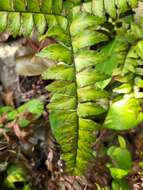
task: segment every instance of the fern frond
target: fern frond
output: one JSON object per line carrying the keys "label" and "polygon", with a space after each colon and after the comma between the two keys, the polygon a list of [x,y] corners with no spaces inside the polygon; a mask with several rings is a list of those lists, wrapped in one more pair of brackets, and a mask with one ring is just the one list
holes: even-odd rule
{"label": "fern frond", "polygon": [[[44,34],[47,27],[50,27],[50,24],[51,20],[58,23],[59,18],[61,21],[63,17],[64,20],[64,17],[60,16],[51,15],[36,13],[26,13],[12,12],[0,12],[0,33],[5,31],[10,32],[13,36],[22,35],[26,36],[30,36],[35,29],[40,35]],[[51,29],[55,31],[51,31],[50,30],[48,35],[49,37],[53,34],[55,34],[55,38],[56,36],[56,32],[63,29],[58,28],[58,24],[57,24],[57,28]],[[63,37],[61,32],[61,38],[62,38],[64,43],[66,43],[64,40],[64,35]],[[55,32],[53,33],[51,32]]]}
{"label": "fern frond", "polygon": [[101,19],[103,23],[108,20],[108,16],[114,20],[118,19],[124,15],[126,14],[124,13],[131,11],[132,9],[137,7],[140,0],[92,0],[90,1],[82,4],[82,8],[80,5],[75,7],[74,5],[73,10],[73,14],[78,12],[83,11],[94,14],[97,17]]}
{"label": "fern frond", "polygon": [[44,33],[47,27],[48,23],[48,15],[53,15],[58,16],[62,15],[63,7],[63,1],[61,0],[55,0],[57,1],[49,0],[44,0],[40,1],[36,0],[7,0],[5,1],[1,1],[0,6],[0,33],[6,31],[10,32],[13,36],[17,36],[18,34],[22,34],[28,36],[32,34],[33,29],[36,29],[40,34]]}
{"label": "fern frond", "polygon": [[[104,127],[109,128],[116,130],[126,130],[131,129],[135,127],[140,124],[143,120],[143,117],[141,105],[143,96],[143,93],[141,89],[143,88],[143,79],[142,81],[143,71],[142,67],[143,63],[143,39],[142,41],[143,33],[143,28],[137,24],[133,23],[130,30],[125,34],[124,38],[128,41],[130,45],[123,60],[121,65],[120,66],[119,64],[118,73],[114,73],[115,77],[115,86],[112,90],[116,98],[119,97],[117,100],[112,103],[108,112],[105,122]],[[121,51],[119,54],[121,55]],[[131,41],[129,40],[132,39]]]}
{"label": "fern frond", "polygon": [[[97,28],[98,18],[93,15],[84,12],[76,15],[72,20],[67,22],[67,30],[63,31],[66,35],[66,39],[70,42],[65,46],[62,41],[58,38],[59,43],[53,44],[43,49],[38,55],[42,57],[47,57],[56,61],[58,61],[57,65],[50,68],[43,73],[43,79],[55,79],[56,81],[47,86],[47,90],[51,92],[52,96],[51,100],[48,106],[47,106],[50,111],[50,121],[54,136],[61,146],[63,153],[63,158],[66,162],[67,170],[73,174],[80,175],[85,171],[88,161],[94,157],[94,152],[92,149],[92,144],[95,140],[94,131],[99,130],[99,125],[93,119],[107,111],[107,107],[101,101],[102,99],[107,100],[110,95],[105,91],[100,89],[96,86],[96,82],[104,80],[108,78],[108,76],[96,71],[95,67],[97,60],[97,53],[89,48],[89,46],[108,41],[108,36],[99,30],[93,31]],[[84,25],[84,20],[87,20]],[[88,30],[90,26],[91,30]]]}
{"label": "fern frond", "polygon": [[104,15],[108,14],[112,19],[116,19],[117,18],[121,15],[125,13],[133,8],[137,7],[138,5],[139,0],[92,0],[92,10],[95,15],[103,19],[104,20],[106,20],[106,16]]}
{"label": "fern frond", "polygon": [[55,14],[61,14],[63,5],[63,0],[40,0],[42,1],[36,0],[4,0],[6,1],[1,1],[0,5],[0,9],[1,11],[18,12],[28,12],[32,13]]}

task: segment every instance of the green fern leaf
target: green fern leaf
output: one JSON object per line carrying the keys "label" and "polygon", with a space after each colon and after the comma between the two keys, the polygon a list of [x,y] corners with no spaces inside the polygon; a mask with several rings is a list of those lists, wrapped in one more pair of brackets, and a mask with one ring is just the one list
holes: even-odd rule
{"label": "green fern leaf", "polygon": [[61,64],[57,66],[54,66],[50,68],[46,71],[43,73],[43,78],[46,79],[53,79],[62,80],[73,81],[74,79],[74,71],[73,67],[66,65]]}
{"label": "green fern leaf", "polygon": [[57,1],[53,1],[53,8],[52,6],[53,10],[53,15],[55,13],[56,14],[60,14],[60,13],[62,9],[63,4],[63,0],[55,0]]}
{"label": "green fern leaf", "polygon": [[129,8],[127,2],[128,1],[122,0],[117,0],[116,3],[117,1],[117,6],[119,10],[119,13],[125,13]]}
{"label": "green fern leaf", "polygon": [[48,57],[50,59],[57,61],[61,61],[65,62],[69,64],[71,63],[71,54],[70,49],[62,45],[58,44],[52,44],[42,50],[41,52],[37,54],[40,57]]}
{"label": "green fern leaf", "polygon": [[108,14],[112,17],[110,18],[116,19],[117,14],[116,13],[116,9],[115,0],[104,0],[105,8],[105,9],[107,13]]}
{"label": "green fern leaf", "polygon": [[109,43],[102,48],[101,48],[98,56],[100,57],[97,62],[97,63],[96,67],[98,71],[102,72],[109,75],[112,75],[114,69],[115,70],[119,65],[123,65],[126,57],[126,53],[128,49],[129,45],[129,44],[124,37],[117,36],[114,40]]}
{"label": "green fern leaf", "polygon": [[0,10],[7,11],[13,11],[26,12],[37,13],[58,14],[60,15],[62,11],[62,8],[63,0],[55,0],[57,1],[51,0],[40,0],[42,1],[36,0],[12,0],[14,1],[9,0],[5,0],[0,3]]}
{"label": "green fern leaf", "polygon": [[51,27],[47,32],[44,37],[51,37],[51,36],[58,40],[59,41],[63,42],[65,45],[69,45],[69,39],[67,37],[67,33],[61,29],[58,25]]}
{"label": "green fern leaf", "polygon": [[34,16],[34,20],[35,26],[36,28],[39,33],[39,34],[43,34],[45,32],[46,26],[47,24],[46,19],[43,14],[35,14]]}
{"label": "green fern leaf", "polygon": [[102,21],[99,17],[95,16],[92,15],[84,12],[82,13],[77,14],[75,18],[74,19],[74,20],[71,25],[70,28],[71,33],[73,36],[76,35],[84,30],[89,28],[90,27],[94,27],[95,29],[96,25],[98,27],[101,23],[102,25]]}
{"label": "green fern leaf", "polygon": [[112,104],[107,115],[105,122],[105,126],[106,128],[110,128],[116,130],[127,130],[135,127],[139,124],[140,124],[143,119],[143,116],[141,112],[141,108],[139,104],[138,100],[134,99],[122,99],[124,100],[120,100]]}
{"label": "green fern leaf", "polygon": [[107,110],[95,103],[81,103],[83,104],[79,104],[78,107],[78,116],[83,118],[96,116],[106,112]]}
{"label": "green fern leaf", "polygon": [[[87,166],[88,161],[94,157],[94,152],[92,149],[92,144],[95,140],[94,133],[98,128],[99,130],[99,125],[91,119],[106,112],[107,112],[107,107],[100,102],[99,99],[102,95],[102,99],[108,100],[109,94],[102,90],[97,88],[94,86],[96,82],[104,80],[108,78],[109,76],[100,73],[95,70],[96,69],[91,67],[96,65],[96,60],[98,60],[97,54],[93,51],[88,49],[91,45],[96,44],[108,40],[108,36],[98,31],[96,31],[87,29],[88,27],[95,28],[95,22],[97,27],[97,18],[89,14],[83,13],[80,16],[78,13],[76,17],[76,14],[68,25],[68,32],[66,37],[70,43],[66,47],[60,44],[53,44],[43,49],[38,55],[43,57],[47,57],[52,59],[56,61],[64,61],[64,63],[58,63],[57,65],[50,68],[43,73],[43,79],[55,79],[56,81],[47,86],[46,89],[51,92],[52,97],[50,102],[48,106],[47,106],[50,112],[50,121],[53,133],[55,137],[61,146],[63,152],[62,157],[66,162],[67,170],[73,174],[82,175],[85,170]],[[85,18],[92,21],[89,25],[83,26],[83,23]],[[81,25],[82,33],[79,29]],[[78,24],[77,19],[81,21]],[[84,93],[88,91],[88,94]]]}
{"label": "green fern leaf", "polygon": [[112,189],[114,190],[118,189],[125,190],[129,190],[130,189],[129,185],[127,181],[123,179],[119,180],[113,180],[112,183]]}
{"label": "green fern leaf", "polygon": [[108,76],[104,75],[99,72],[98,73],[95,69],[89,68],[87,69],[82,71],[78,73],[77,74],[77,86],[80,87],[84,87],[86,86],[95,84],[96,82],[104,80],[108,78]]}
{"label": "green fern leaf", "polygon": [[38,0],[31,0],[33,1],[29,0],[25,0],[27,1],[27,10],[33,12],[34,9],[35,12],[39,12],[40,11],[39,2]]}
{"label": "green fern leaf", "polygon": [[52,4],[53,0],[42,0],[41,11],[45,13],[52,13]]}
{"label": "green fern leaf", "polygon": [[[115,79],[115,83],[116,85],[112,90],[116,98],[113,100],[111,104],[107,115],[105,121],[104,126],[111,129],[118,130],[126,130],[134,128],[140,124],[143,120],[143,116],[141,106],[141,98],[143,98],[143,94],[140,90],[141,87],[142,89],[142,78],[141,80],[143,73],[142,66],[143,52],[142,27],[139,27],[139,25],[135,25],[128,31],[127,32],[124,37],[129,44],[126,46],[129,47],[125,50],[121,49],[123,48],[118,48],[122,51],[118,54],[122,55],[122,52],[126,52],[124,55],[123,60],[121,59],[121,63],[119,63],[118,68],[117,75],[119,75],[119,78]],[[117,76],[115,70],[113,75]],[[130,36],[132,36],[132,40],[130,40]],[[136,35],[134,34],[135,32],[136,30]],[[118,63],[118,58],[116,60]],[[118,42],[119,46],[120,47],[120,42],[119,44]],[[119,95],[122,94],[122,96]],[[140,40],[138,39],[141,38]]]}
{"label": "green fern leaf", "polygon": [[49,91],[53,93],[57,93],[61,94],[64,93],[62,94],[73,96],[76,92],[76,86],[74,82],[64,81],[56,81],[52,83],[46,87],[47,91]]}
{"label": "green fern leaf", "polygon": [[9,13],[8,16],[8,20],[7,31],[8,31],[14,35],[12,36],[17,36],[20,30],[21,25],[20,24],[20,14],[18,13]]}
{"label": "green fern leaf", "polygon": [[13,6],[16,12],[17,11],[25,11],[26,5],[25,6],[25,1],[23,0],[13,0]]}
{"label": "green fern leaf", "polygon": [[127,0],[128,4],[133,8],[137,7],[138,5],[138,0]]}
{"label": "green fern leaf", "polygon": [[109,97],[109,93],[103,90],[101,90],[97,88],[96,88],[93,86],[89,86],[85,87],[78,89],[78,96],[79,102],[94,101],[92,102],[96,101],[102,97],[103,98],[107,98]]}
{"label": "green fern leaf", "polygon": [[[26,36],[30,36],[32,32],[35,28],[41,35],[44,33],[47,26],[47,23],[49,23],[49,21],[46,16],[52,15],[50,16],[54,18],[54,15],[62,15],[63,9],[63,0],[55,0],[57,1],[49,0],[40,0],[42,1],[36,0],[12,0],[14,1],[8,0],[4,0],[6,1],[1,1],[0,6],[0,32],[7,30],[15,36],[19,34],[22,34]],[[63,19],[58,19],[56,16],[56,23],[59,22],[62,26],[61,21]],[[6,11],[8,12],[3,12]]]}
{"label": "green fern leaf", "polygon": [[93,14],[101,18],[102,18],[102,19],[104,23],[105,17],[105,13],[104,4],[104,0],[92,0],[92,8]]}
{"label": "green fern leaf", "polygon": [[76,68],[78,72],[87,67],[91,66],[95,66],[98,62],[98,57],[96,52],[91,50],[83,50],[79,52],[78,51],[78,55],[77,53],[75,58]]}
{"label": "green fern leaf", "polygon": [[108,40],[108,39],[107,35],[101,33],[97,31],[86,30],[82,32],[78,35],[73,37],[72,42],[73,40],[72,45],[75,52],[82,48],[84,48],[92,45],[97,44],[104,41]]}
{"label": "green fern leaf", "polygon": [[66,45],[69,45],[69,42],[67,30],[67,21],[64,17],[60,16],[53,16],[50,15],[46,16],[46,18],[48,23],[49,29],[43,37],[43,38],[48,37],[53,37],[59,42],[61,42]]}
{"label": "green fern leaf", "polygon": [[26,36],[30,36],[32,32],[34,26],[33,15],[29,13],[22,13],[22,29],[21,27],[22,33]]}
{"label": "green fern leaf", "polygon": [[12,8],[12,1],[10,0],[4,0],[6,1],[1,1],[0,6],[0,10],[6,11],[10,11]]}
{"label": "green fern leaf", "polygon": [[5,12],[0,12],[0,32],[4,32],[6,30],[7,22],[7,13]]}

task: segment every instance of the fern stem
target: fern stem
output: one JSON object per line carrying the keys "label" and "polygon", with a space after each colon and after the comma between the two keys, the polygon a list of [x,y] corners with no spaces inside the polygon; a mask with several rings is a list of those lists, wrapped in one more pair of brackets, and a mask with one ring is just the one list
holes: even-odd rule
{"label": "fern stem", "polygon": [[0,12],[13,13],[23,13],[36,14],[40,14],[41,16],[41,14],[55,16],[65,16],[61,14],[51,13],[42,12],[38,11],[40,12],[36,11],[36,12],[25,10],[27,11],[18,11],[8,10],[4,11],[6,10],[0,10]]}
{"label": "fern stem", "polygon": [[[74,56],[74,52],[72,42],[72,37],[70,31],[70,18],[67,17],[68,25],[69,40],[70,44],[72,57],[72,62],[73,66],[75,73],[74,71],[75,75],[74,77],[75,83],[76,89],[77,89],[78,87],[77,83],[77,79],[76,72],[77,74],[75,60]],[[75,139],[76,143],[75,148],[75,157],[74,164],[74,168],[76,168],[76,162],[77,154],[78,146],[79,130],[79,126],[80,128],[79,123],[79,118],[77,113],[77,127],[75,133],[76,131],[75,135],[76,133]],[[78,111],[78,101],[79,103],[78,99],[78,95],[77,90],[76,90],[76,95],[75,93],[76,101],[76,114]]]}

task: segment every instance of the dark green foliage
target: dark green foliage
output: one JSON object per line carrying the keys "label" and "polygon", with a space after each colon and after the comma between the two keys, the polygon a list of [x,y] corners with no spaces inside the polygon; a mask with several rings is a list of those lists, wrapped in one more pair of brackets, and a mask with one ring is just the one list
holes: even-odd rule
{"label": "dark green foliage", "polygon": [[26,173],[24,169],[25,168],[23,168],[20,166],[13,164],[9,164],[7,168],[7,175],[5,181],[2,183],[4,183],[4,187],[10,189],[16,190],[18,188],[14,185],[17,183],[23,183],[23,187],[21,187],[21,190],[29,190],[31,189],[29,184],[28,183],[28,176],[27,178]]}
{"label": "dark green foliage", "polygon": [[[5,113],[6,115],[6,122],[13,122],[11,121],[16,120],[20,126],[21,127],[26,127],[31,123],[40,117],[41,117],[42,114],[44,110],[44,105],[42,101],[37,99],[33,99],[19,107],[20,108],[15,109],[11,107],[4,107],[0,108],[0,117],[2,117]],[[33,116],[30,121],[30,117],[28,120],[28,115],[32,115]]]}
{"label": "dark green foliage", "polygon": [[121,147],[112,146],[108,149],[107,154],[111,159],[111,164],[107,164],[107,167],[108,165],[110,171],[113,178],[112,185],[112,189],[115,190],[119,189],[124,190],[129,190],[129,186],[127,182],[124,178],[126,176],[127,176],[130,171],[132,167],[132,156],[128,149],[127,149],[125,140],[124,139],[122,136],[119,136],[118,139],[120,146]]}

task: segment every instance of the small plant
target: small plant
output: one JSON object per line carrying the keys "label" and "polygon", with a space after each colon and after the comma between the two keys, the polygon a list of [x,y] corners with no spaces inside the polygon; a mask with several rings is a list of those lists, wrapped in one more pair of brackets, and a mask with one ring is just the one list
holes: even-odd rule
{"label": "small plant", "polygon": [[114,180],[112,182],[112,186],[113,190],[120,189],[120,188],[124,190],[125,189],[129,189],[129,187],[127,181],[123,178],[128,175],[131,170],[132,166],[132,158],[131,154],[127,148],[126,149],[126,144],[124,138],[120,136],[118,138],[120,145],[120,147],[112,146],[108,149],[107,154],[111,159],[112,160],[112,164],[108,164],[107,167],[109,167],[110,172]]}
{"label": "small plant", "polygon": [[18,138],[22,138],[22,137],[24,134],[24,132],[22,136],[22,131],[21,133],[20,128],[25,128],[36,121],[36,120],[40,118],[44,110],[44,104],[41,100],[35,99],[33,99],[26,103],[16,109],[12,108],[14,107],[6,106],[0,108],[0,133],[4,135],[5,136],[7,140],[9,140],[7,135],[5,134],[13,130]]}
{"label": "small plant", "polygon": [[25,172],[24,168],[21,168],[23,167],[16,165],[12,164],[8,166],[7,170],[7,174],[6,178],[4,182],[4,187],[9,189],[13,189],[13,190],[17,189],[16,183],[18,186],[18,183],[21,187],[21,190],[30,190],[30,185],[28,184],[28,180],[26,176],[26,172]]}

